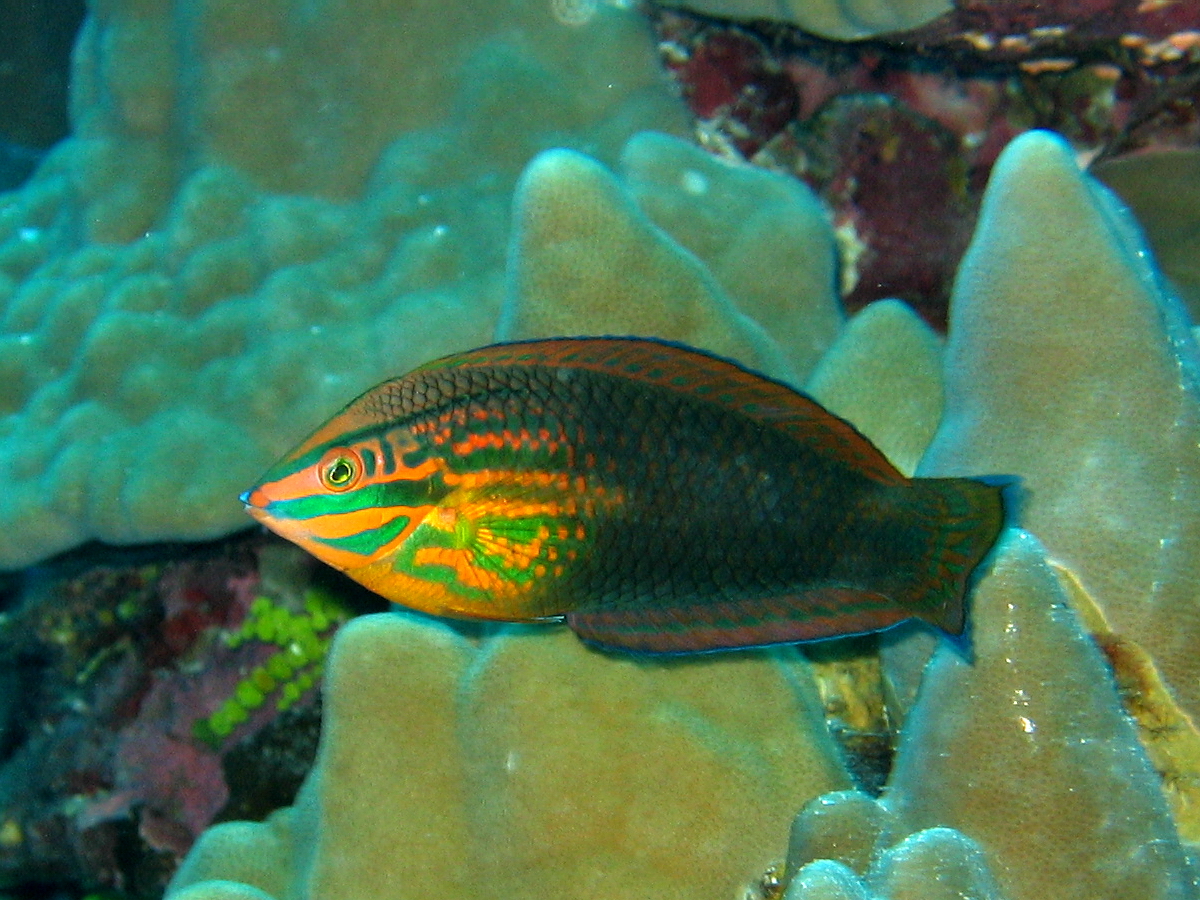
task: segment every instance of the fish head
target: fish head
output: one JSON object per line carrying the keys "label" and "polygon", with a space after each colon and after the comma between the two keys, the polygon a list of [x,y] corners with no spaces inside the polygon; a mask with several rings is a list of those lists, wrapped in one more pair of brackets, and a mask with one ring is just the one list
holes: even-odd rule
{"label": "fish head", "polygon": [[355,542],[349,538],[374,533],[383,522],[383,511],[378,507],[380,490],[368,478],[361,449],[348,444],[329,447],[317,455],[296,451],[284,457],[268,470],[256,484],[240,496],[247,513],[261,524],[338,569],[345,571],[370,560],[380,549],[364,537]]}
{"label": "fish head", "polygon": [[[505,514],[512,487],[484,483],[464,490],[441,458],[423,451],[394,430],[376,435],[364,435],[353,441],[307,442],[275,464],[240,499],[255,520],[386,599],[423,612],[456,617],[513,620],[540,619],[558,612],[545,609],[529,578],[507,578],[475,557],[481,546],[503,543],[512,568],[520,575],[530,568],[518,559],[527,549],[536,553],[542,537],[528,534],[530,522],[527,518],[510,524]],[[518,484],[513,504],[529,508],[528,485]],[[378,460],[384,443],[391,449],[387,463]]]}
{"label": "fish head", "polygon": [[351,405],[269,468],[259,481],[239,497],[249,515],[264,526],[295,543],[324,562],[366,584],[366,573],[387,568],[401,546],[448,492],[441,473],[441,460],[424,451],[407,427],[394,421],[366,417]]}

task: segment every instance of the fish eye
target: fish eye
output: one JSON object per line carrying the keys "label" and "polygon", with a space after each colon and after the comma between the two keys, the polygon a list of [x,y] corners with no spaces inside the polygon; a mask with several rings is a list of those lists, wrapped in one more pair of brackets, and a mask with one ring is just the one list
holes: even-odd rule
{"label": "fish eye", "polygon": [[339,492],[349,490],[358,482],[362,472],[362,466],[356,453],[350,450],[342,449],[330,452],[320,465],[319,469],[320,479],[324,487],[331,491]]}

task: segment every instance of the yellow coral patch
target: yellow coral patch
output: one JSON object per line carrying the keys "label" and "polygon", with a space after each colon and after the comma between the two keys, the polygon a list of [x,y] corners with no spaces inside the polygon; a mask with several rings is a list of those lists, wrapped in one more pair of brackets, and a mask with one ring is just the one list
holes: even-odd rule
{"label": "yellow coral patch", "polygon": [[1105,616],[1072,570],[1054,562],[1054,568],[1066,590],[1069,600],[1112,667],[1124,708],[1135,722],[1140,740],[1153,766],[1162,778],[1162,787],[1171,807],[1181,838],[1192,843],[1200,843],[1200,732],[1193,721],[1173,698],[1150,655],[1136,642],[1113,632]]}

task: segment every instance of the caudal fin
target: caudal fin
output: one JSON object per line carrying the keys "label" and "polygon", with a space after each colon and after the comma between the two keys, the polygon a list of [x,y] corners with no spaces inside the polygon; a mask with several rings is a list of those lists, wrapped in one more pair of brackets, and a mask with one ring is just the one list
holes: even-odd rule
{"label": "caudal fin", "polygon": [[977,479],[961,478],[927,479],[915,479],[911,489],[918,492],[914,506],[921,510],[928,528],[929,542],[921,570],[901,602],[917,617],[952,635],[962,635],[965,625],[967,596],[980,566],[995,544],[1015,506],[1016,480],[999,478]]}
{"label": "caudal fin", "polygon": [[861,546],[850,546],[846,565],[834,576],[823,575],[779,594],[718,597],[685,595],[672,601],[584,604],[565,613],[566,624],[588,643],[608,649],[655,654],[695,653],[825,639],[879,630],[917,617],[956,637],[965,631],[967,597],[973,578],[1005,526],[1008,483],[961,478],[923,479],[886,487],[882,502],[865,514],[879,519],[878,540],[865,542],[873,558],[857,571]]}

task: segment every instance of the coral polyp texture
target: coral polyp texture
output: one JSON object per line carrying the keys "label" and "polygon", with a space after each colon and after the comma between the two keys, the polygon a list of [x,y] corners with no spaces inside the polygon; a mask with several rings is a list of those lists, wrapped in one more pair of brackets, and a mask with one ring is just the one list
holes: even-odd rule
{"label": "coral polyp texture", "polygon": [[266,661],[253,667],[237,685],[233,692],[212,715],[197,722],[193,729],[194,737],[216,747],[270,700],[279,712],[286,711],[311,689],[320,678],[333,631],[347,616],[346,610],[330,597],[318,590],[311,589],[303,596],[303,610],[295,613],[265,596],[258,596],[252,602],[242,626],[225,641],[229,648],[237,648],[252,640],[271,645],[276,649]]}
{"label": "coral polyp texture", "polygon": [[[1194,834],[1194,804],[1163,781],[1196,779],[1187,759],[1156,768],[1141,741],[1155,738],[1123,709],[1132,680],[1162,678],[1175,699],[1140,697],[1138,703],[1187,703],[1191,661],[1175,653],[1179,638],[1133,631],[1158,603],[1170,604],[1178,629],[1192,627],[1191,596],[1133,579],[1148,560],[1174,582],[1197,555],[1183,539],[1194,516],[1185,502],[1197,481],[1188,463],[1196,349],[1177,305],[1149,266],[1135,230],[1108,193],[1078,171],[1069,149],[1055,136],[1034,131],[1013,142],[997,164],[977,232],[956,284],[946,348],[910,310],[895,302],[868,308],[845,327],[810,376],[811,389],[864,427],[903,466],[936,476],[997,469],[1023,478],[1030,493],[1019,527],[1007,529],[975,587],[970,646],[940,645],[909,708],[898,691],[905,726],[881,798],[842,788],[821,795],[820,782],[848,782],[811,711],[817,697],[812,668],[787,655],[728,655],[662,664],[588,652],[560,630],[516,629],[478,644],[411,616],[361,620],[338,632],[325,691],[329,713],[318,761],[296,804],[261,823],[226,823],[204,835],[172,884],[171,898],[344,896],[419,897],[441,889],[472,897],[567,895],[723,897],[786,858],[781,888],[788,899],[962,897],[1033,900],[1105,897],[1187,900],[1196,896],[1195,850],[1179,833]],[[1165,463],[1119,485],[1105,468],[1073,462],[1075,498],[1065,502],[1044,471],[1079,443],[1078,454],[1136,446],[1156,414],[1172,418],[1155,432]],[[1163,533],[1140,501],[1165,485],[1180,499],[1161,514],[1174,528]],[[1106,530],[1115,552],[1094,555],[1076,536],[1080,518]],[[1026,325],[1033,296],[1054,304],[1043,346]],[[788,845],[775,801],[801,798]],[[1025,450],[979,469],[968,460],[1006,449],[1020,435]],[[1086,329],[1071,317],[1093,315],[1099,303],[1107,319]],[[1120,507],[1095,508],[1112,491],[1129,491]],[[1106,656],[1091,638],[1098,622],[1107,623]],[[604,176],[575,159],[588,186]],[[1185,713],[1176,711],[1173,728],[1193,729]],[[1112,647],[1138,657],[1136,672]],[[1158,550],[1138,553],[1142,536]],[[1051,235],[1074,235],[1071,247]],[[1072,288],[1055,286],[1065,271]]]}
{"label": "coral polyp texture", "polygon": [[1113,630],[1145,647],[1161,666],[1168,683],[1195,721],[1200,713],[1200,597],[1193,588],[1200,573],[1200,401],[1196,349],[1182,305],[1164,291],[1129,214],[1096,185],[1079,179],[1067,147],[1035,134],[1020,139],[1021,153],[1009,151],[997,164],[973,245],[960,270],[946,355],[947,407],[936,438],[921,464],[921,474],[951,475],[971,471],[1013,472],[1023,477],[1027,495],[1021,522],[1044,542],[1054,558],[1072,569],[1102,609]]}
{"label": "coral polyp texture", "polygon": [[410,4],[399,10],[359,0],[313,11],[294,0],[241,4],[155,0],[94,6],[78,41],[71,90],[73,130],[24,189],[0,197],[0,454],[9,476],[0,514],[0,567],[18,567],[92,538],[118,543],[217,536],[245,523],[235,495],[305,430],[364,388],[439,354],[490,340],[501,300],[509,202],[515,177],[534,154],[547,147],[577,146],[610,163],[638,126],[683,132],[685,118],[668,91],[646,22],[635,11],[605,4],[585,21],[562,22],[548,5],[506,2],[482,15],[470,3]]}
{"label": "coral polyp texture", "polygon": [[1191,148],[1152,154],[1136,155],[1106,162],[1094,167],[1092,173],[1115,192],[1131,208],[1146,231],[1147,239],[1153,248],[1159,267],[1188,304],[1194,321],[1200,311],[1200,149]]}
{"label": "coral polyp texture", "polygon": [[[68,589],[43,594],[3,626],[46,631],[8,644],[14,661],[58,642],[67,660],[56,705],[3,761],[0,861],[37,859],[31,881],[152,891],[191,846],[168,892],[172,900],[644,897],[724,900],[772,883],[790,900],[940,898],[1195,900],[1200,826],[1200,607],[1200,414],[1195,333],[1125,210],[1079,167],[1071,146],[1044,131],[1009,140],[1032,121],[999,83],[968,85],[906,70],[899,94],[935,98],[928,120],[879,100],[831,102],[839,90],[865,91],[888,65],[851,67],[840,82],[804,60],[772,61],[766,42],[710,21],[678,65],[710,74],[718,57],[755,59],[721,91],[688,98],[753,125],[729,140],[700,123],[719,160],[679,138],[689,126],[659,67],[649,23],[626,3],[411,4],[117,0],[94,4],[74,57],[72,132],[21,191],[0,198],[0,449],[8,481],[0,507],[0,568],[20,567],[88,539],[133,542],[221,535],[246,523],[235,498],[270,461],[364,388],[444,353],[503,338],[633,331],[704,346],[804,388],[859,427],[905,472],[934,477],[1002,473],[1019,478],[1014,518],[975,587],[969,645],[933,647],[929,633],[897,628],[866,666],[869,716],[904,724],[876,774],[882,796],[862,793],[829,736],[858,685],[829,692],[831,666],[789,649],[664,662],[597,654],[555,626],[466,630],[409,614],[361,617],[329,637],[342,613],[276,576],[264,556],[216,566],[218,589],[194,593],[191,568],[154,594],[149,573],[122,576],[96,611]],[[962,266],[939,257],[934,280],[952,295],[945,340],[924,323],[946,317],[887,298],[845,320],[838,292],[901,290],[870,263],[868,223],[887,224],[885,264],[922,243],[905,235],[912,220],[942,225],[949,209]],[[280,729],[280,705],[315,722],[312,685],[326,666],[320,755],[298,794],[250,803],[232,782],[248,744]],[[1192,285],[1195,210],[1175,159],[1104,164],[1170,255],[1175,283]],[[826,34],[858,37],[937,14],[934,3],[795,4],[803,15],[834,15]],[[1118,82],[1096,66],[1061,76],[1082,136]],[[1183,61],[1200,51],[1171,24],[1188,4],[1128,3],[1162,20]],[[852,205],[830,215],[798,179],[801,165]],[[117,869],[133,845],[159,867],[142,882]],[[796,135],[786,121],[826,106],[829,127]],[[1156,32],[1128,52],[1163,58],[1174,45]],[[1000,55],[1014,32],[970,37]],[[1005,3],[958,4],[992,23]],[[1023,24],[1039,55],[1059,39]],[[767,110],[738,104],[768,81]],[[954,204],[977,196],[995,159],[981,212]],[[710,26],[735,35],[719,47],[703,42]],[[789,176],[736,161],[749,151]],[[915,190],[880,196],[893,176]]]}
{"label": "coral polyp texture", "polygon": [[338,633],[326,680],[326,725],[317,767],[295,805],[263,822],[218,825],[201,840],[175,879],[180,895],[213,896],[193,883],[215,878],[242,882],[274,896],[413,898],[439,891],[472,898],[729,897],[776,857],[775,844],[798,804],[822,790],[848,786],[848,779],[822,724],[820,705],[806,664],[794,649],[679,664],[605,656],[586,649],[567,629],[512,629],[477,646],[440,625],[405,613],[359,617]]}
{"label": "coral polyp texture", "polygon": [[833,2],[806,0],[664,0],[664,5],[677,6],[725,18],[743,20],[768,20],[788,22],[808,31],[830,38],[849,40],[869,38],[882,34],[916,28],[950,11],[954,5],[946,0],[900,0],[894,3],[883,0],[840,0]]}
{"label": "coral polyp texture", "polygon": [[514,202],[514,232],[506,298],[497,336],[504,339],[580,334],[636,334],[668,337],[742,360],[777,377],[798,381],[806,376],[838,332],[844,318],[833,299],[835,252],[826,216],[810,190],[776,174],[716,159],[697,147],[658,132],[635,135],[621,152],[618,178],[595,160],[564,149],[537,156],[520,179]]}
{"label": "coral polyp texture", "polygon": [[[869,41],[828,40],[829,31],[797,20],[789,4],[704,0],[661,8],[655,17],[664,61],[695,117],[698,140],[719,154],[748,158],[769,168],[790,171],[813,188],[832,210],[842,255],[841,290],[851,312],[879,299],[901,298],[942,330],[950,287],[973,226],[988,173],[1001,149],[1016,135],[1034,126],[1063,133],[1083,159],[1124,164],[1131,151],[1194,150],[1200,136],[1194,67],[1200,60],[1200,7],[1185,2],[1139,3],[1134,0],[1091,0],[1087,3],[959,2],[952,11],[912,30],[874,34]],[[1194,181],[1176,159],[1165,159],[1144,169],[1162,202],[1138,207],[1146,213],[1150,241],[1171,276],[1190,270],[1189,228],[1178,229],[1180,210],[1194,229],[1194,205],[1184,200]],[[922,4],[836,4],[837,15],[902,18]],[[732,22],[686,12],[680,6],[731,16]],[[804,13],[828,12],[832,5],[805,2]],[[1195,296],[1194,277],[1177,281]]]}
{"label": "coral polyp texture", "polygon": [[786,898],[872,897],[1089,898],[1187,898],[1195,896],[1194,874],[1152,769],[1120,704],[1104,660],[1083,629],[1039,543],[1029,534],[1013,528],[1004,537],[992,569],[976,593],[975,660],[969,663],[949,645],[938,650],[902,738],[889,784],[879,802],[859,792],[840,792],[813,800],[795,819],[789,845]]}

